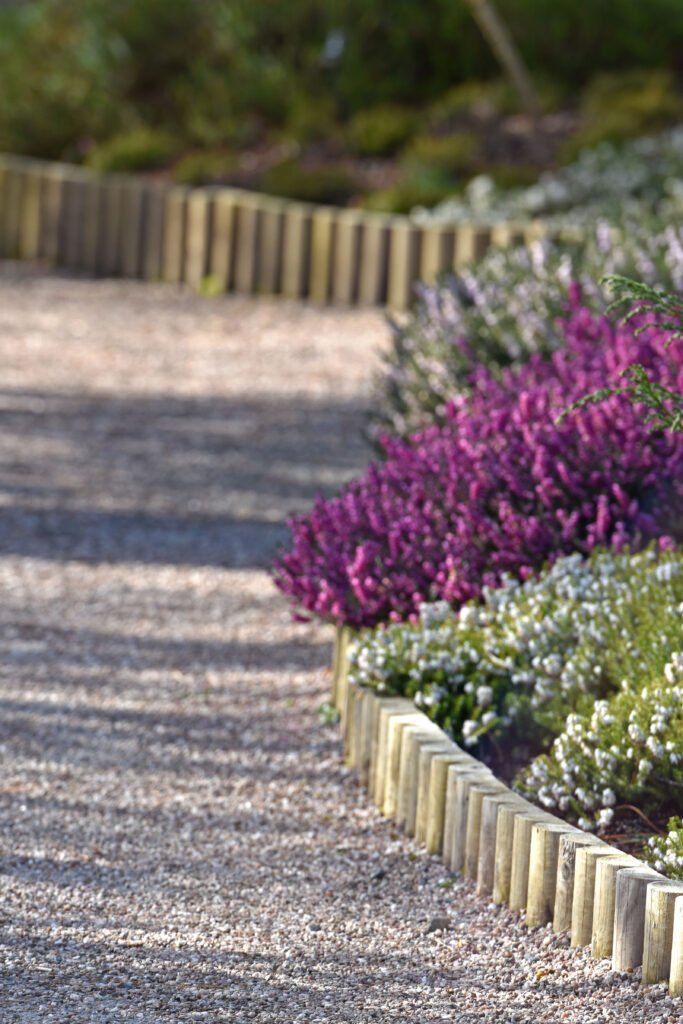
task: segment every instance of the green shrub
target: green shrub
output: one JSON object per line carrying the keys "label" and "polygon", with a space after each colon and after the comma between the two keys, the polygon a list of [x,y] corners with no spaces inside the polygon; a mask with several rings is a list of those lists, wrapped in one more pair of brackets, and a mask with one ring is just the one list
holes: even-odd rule
{"label": "green shrub", "polygon": [[235,170],[237,165],[237,161],[234,155],[218,152],[196,152],[185,155],[175,165],[172,170],[174,181],[184,185],[199,186],[222,182],[226,181]]}
{"label": "green shrub", "polygon": [[417,206],[430,207],[440,202],[454,193],[454,180],[434,170],[420,168],[404,172],[396,183],[386,188],[369,193],[363,200],[364,208],[379,212],[406,214]]}
{"label": "green shrub", "polygon": [[147,128],[139,128],[116,136],[96,147],[88,155],[87,162],[90,167],[101,172],[130,172],[161,169],[167,166],[175,153],[176,145],[171,137],[163,132]]}
{"label": "green shrub", "polygon": [[358,186],[353,176],[346,168],[339,166],[324,166],[316,168],[303,167],[297,160],[286,160],[272,166],[263,176],[261,184],[263,191],[270,194],[312,203],[325,203],[343,205],[357,192]]}
{"label": "green shrub", "polygon": [[308,95],[294,96],[290,101],[284,132],[287,137],[297,143],[303,144],[334,139],[341,135],[341,130],[338,125],[334,102],[329,95],[312,96]]}
{"label": "green shrub", "polygon": [[603,142],[619,143],[656,130],[660,130],[680,120],[683,115],[683,97],[672,74],[666,71],[633,71],[620,74],[600,75],[591,81],[584,91],[580,108],[584,126],[562,146],[561,157],[567,161],[574,159],[580,150],[598,145]]}
{"label": "green shrub", "polygon": [[507,81],[498,79],[486,82],[474,81],[464,82],[453,87],[430,104],[427,113],[428,121],[436,127],[447,124],[454,120],[458,120],[465,116],[475,115],[483,118],[517,112],[519,105],[519,101],[514,91]]}
{"label": "green shrub", "polygon": [[81,19],[77,4],[52,2],[27,4],[6,8],[0,5],[0,149],[45,158],[78,158],[83,144],[89,139],[103,137],[106,133],[120,129],[130,117],[130,108],[110,86],[110,62],[105,41],[100,38],[91,20]]}
{"label": "green shrub", "polygon": [[401,162],[405,168],[420,167],[434,168],[449,175],[458,176],[471,174],[476,166],[479,152],[479,140],[473,133],[464,131],[445,136],[420,135],[405,149]]}
{"label": "green shrub", "polygon": [[399,106],[385,105],[359,112],[350,121],[347,128],[347,137],[352,149],[360,155],[369,156],[386,156],[398,151],[412,136],[417,128],[418,120],[414,111]]}
{"label": "green shrub", "polygon": [[639,118],[641,130],[651,130],[664,127],[681,117],[683,102],[676,80],[670,72],[663,70],[649,70],[599,75],[591,81],[582,94],[580,112],[586,119],[597,121],[611,112],[628,113]]}

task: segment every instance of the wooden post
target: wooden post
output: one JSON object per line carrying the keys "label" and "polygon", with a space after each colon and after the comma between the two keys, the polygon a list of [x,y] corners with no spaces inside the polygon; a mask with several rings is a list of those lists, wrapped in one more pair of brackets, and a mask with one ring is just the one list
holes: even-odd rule
{"label": "wooden post", "polygon": [[10,171],[10,165],[8,157],[0,153],[0,258],[4,258],[8,252],[8,246],[6,234],[6,216],[8,205],[7,193]]}
{"label": "wooden post", "polygon": [[193,290],[199,291],[208,273],[211,235],[213,190],[209,188],[192,189],[187,199],[186,240],[184,250],[184,279]]}
{"label": "wooden post", "polygon": [[518,222],[506,222],[493,225],[491,229],[491,245],[500,248],[511,248],[523,246],[525,242],[525,225]]}
{"label": "wooden post", "polygon": [[674,918],[672,937],[672,944],[671,967],[669,981],[669,992],[671,996],[679,998],[683,996],[683,896],[678,896],[675,903]]}
{"label": "wooden post", "polygon": [[119,176],[109,175],[101,179],[102,197],[102,222],[98,248],[97,268],[99,273],[107,277],[117,276],[121,271],[121,244],[122,234],[121,230],[122,212],[122,182]]}
{"label": "wooden post", "polygon": [[457,748],[453,753],[438,755],[432,759],[429,782],[427,812],[427,822],[425,843],[428,853],[441,855],[443,850],[445,819],[445,808],[448,773],[451,767],[457,768],[468,764],[470,760],[468,755]]}
{"label": "wooden post", "polygon": [[163,270],[163,279],[167,282],[176,284],[182,282],[184,274],[188,199],[190,190],[182,186],[174,186],[167,191],[166,199]]}
{"label": "wooden post", "polygon": [[452,860],[452,851],[455,825],[457,780],[461,769],[459,765],[451,765],[448,769],[447,777],[444,816],[444,835],[442,855],[444,862],[449,868]]}
{"label": "wooden post", "polygon": [[332,657],[331,682],[330,699],[331,703],[336,707],[336,697],[337,681],[339,673],[340,657],[340,649],[342,630],[343,626],[337,625],[335,629],[333,642]]}
{"label": "wooden post", "polygon": [[515,819],[520,812],[512,805],[503,804],[499,807],[496,825],[496,838],[494,858],[494,874],[492,898],[495,903],[501,904],[508,903],[510,898],[510,884],[512,865],[512,854],[514,827]]}
{"label": "wooden post", "polygon": [[454,759],[448,763],[454,763],[458,756],[457,749],[451,740],[441,741],[437,740],[421,746],[418,759],[418,778],[414,836],[418,843],[425,845],[427,838],[431,773],[432,763],[435,757],[443,754]]}
{"label": "wooden post", "polygon": [[349,645],[352,638],[351,630],[346,626],[341,626],[339,634],[337,657],[337,667],[335,689],[335,705],[342,718],[342,725],[346,705],[348,685],[348,673],[349,667],[348,663]]}
{"label": "wooden post", "polygon": [[641,866],[635,857],[625,854],[621,857],[603,857],[596,862],[595,886],[591,946],[591,955],[596,958],[607,958],[612,957],[615,909],[616,884],[619,871],[627,867],[637,867]]}
{"label": "wooden post", "polygon": [[452,816],[452,831],[449,843],[450,855],[449,869],[455,872],[463,871],[466,858],[470,792],[472,787],[481,784],[491,784],[494,780],[492,773],[483,765],[464,765],[457,778],[455,786],[455,804]]}
{"label": "wooden post", "polygon": [[41,194],[40,234],[38,255],[52,263],[56,262],[58,257],[60,233],[61,214],[64,192],[64,168],[58,164],[48,166],[44,172]]}
{"label": "wooden post", "polygon": [[391,218],[367,214],[365,219],[361,244],[359,284],[358,297],[359,304],[372,306],[385,303],[387,295],[388,277],[389,229]]}
{"label": "wooden post", "polygon": [[236,190],[221,188],[214,192],[213,219],[213,226],[209,262],[209,273],[218,292],[227,292],[232,289],[234,272]]}
{"label": "wooden post", "polygon": [[529,873],[525,922],[528,927],[536,927],[544,925],[553,920],[555,903],[559,847],[561,835],[576,833],[577,829],[568,824],[562,825],[549,822],[539,822],[532,824],[529,861]]}
{"label": "wooden post", "polygon": [[454,229],[440,226],[427,226],[421,229],[420,260],[420,267],[419,274],[420,280],[429,285],[433,285],[443,271],[451,268],[454,254]]}
{"label": "wooden post", "polygon": [[501,794],[510,792],[505,785],[494,778],[484,783],[478,782],[469,786],[469,795],[465,836],[465,858],[463,866],[463,873],[466,877],[476,881],[478,869],[480,848],[482,805],[484,797],[500,793]]}
{"label": "wooden post", "polygon": [[539,809],[538,813],[533,811],[515,815],[512,827],[512,842],[509,889],[509,906],[511,910],[519,912],[525,910],[527,903],[532,827],[539,822],[548,821],[551,817]]}
{"label": "wooden post", "polygon": [[279,294],[281,290],[283,246],[283,232],[285,203],[279,200],[261,196],[260,226],[258,245],[256,276],[256,289],[259,294],[269,296]]}
{"label": "wooden post", "polygon": [[334,272],[332,276],[332,299],[335,304],[347,306],[355,304],[358,296],[362,224],[361,214],[354,210],[341,210],[337,213],[334,240]]}
{"label": "wooden post", "polygon": [[524,242],[527,246],[548,236],[548,226],[541,220],[537,218],[529,221],[523,226],[524,238]]}
{"label": "wooden post", "polygon": [[307,297],[310,269],[311,217],[312,208],[306,204],[291,203],[286,205],[284,215],[282,282],[282,293],[285,297],[295,299]]}
{"label": "wooden post", "polygon": [[121,224],[121,273],[125,278],[136,279],[141,278],[142,239],[144,208],[144,186],[137,178],[125,179],[122,189]]}
{"label": "wooden post", "polygon": [[84,233],[85,207],[85,176],[75,168],[71,168],[65,183],[65,190],[61,224],[60,263],[71,269],[80,269],[82,260],[82,253]]}
{"label": "wooden post", "polygon": [[4,178],[4,195],[2,217],[3,255],[8,258],[15,259],[19,257],[21,226],[21,212],[24,187],[24,177],[18,161],[14,158],[6,168]]}
{"label": "wooden post", "polygon": [[648,887],[646,897],[642,981],[644,985],[668,982],[671,970],[674,917],[676,900],[683,895],[683,884],[672,881],[655,882]]}
{"label": "wooden post", "polygon": [[612,950],[612,968],[618,972],[630,971],[642,964],[644,940],[646,900],[648,886],[664,879],[653,869],[644,865],[638,868],[626,868],[619,871],[616,878],[615,897],[615,909]]}
{"label": "wooden post", "polygon": [[482,802],[480,839],[479,848],[479,860],[477,868],[477,894],[490,897],[493,892],[495,876],[495,861],[498,815],[502,806],[509,806],[520,811],[531,806],[524,799],[511,791],[503,791],[499,793],[485,795]]}
{"label": "wooden post", "polygon": [[595,890],[595,882],[596,860],[601,857],[622,857],[621,852],[610,846],[597,846],[587,845],[577,849],[575,859],[575,875],[572,908],[571,943],[572,947],[583,946],[590,946],[592,937],[593,913]]}
{"label": "wooden post", "polygon": [[102,186],[100,177],[93,175],[88,177],[85,183],[84,214],[84,230],[81,262],[82,268],[95,277],[99,272],[99,249],[102,230]]}
{"label": "wooden post", "polygon": [[413,701],[403,698],[380,698],[376,738],[373,743],[370,795],[377,807],[381,809],[384,798],[384,790],[385,768],[387,752],[387,739],[389,718],[395,714],[411,714],[415,712]]}
{"label": "wooden post", "polygon": [[34,260],[39,254],[42,173],[37,168],[26,168],[24,176],[19,238],[19,255],[21,259]]}
{"label": "wooden post", "polygon": [[402,732],[396,816],[396,824],[405,830],[408,835],[414,835],[418,792],[419,754],[422,745],[431,742],[445,742],[447,738],[437,726],[424,716],[424,721],[418,725],[407,725]]}
{"label": "wooden post", "polygon": [[490,245],[491,233],[489,227],[467,223],[462,223],[457,226],[455,238],[453,266],[456,271],[460,271],[464,267],[471,264],[475,264],[484,256]]}
{"label": "wooden post", "polygon": [[401,756],[406,727],[413,726],[421,729],[426,716],[416,710],[411,714],[394,716],[390,719],[388,727],[387,752],[385,766],[384,797],[382,809],[385,817],[397,818]]}
{"label": "wooden post", "polygon": [[258,200],[247,194],[243,194],[236,204],[235,217],[235,225],[236,235],[234,255],[234,290],[238,293],[250,295],[254,293],[255,289],[257,264],[261,218]]}
{"label": "wooden post", "polygon": [[575,870],[575,859],[577,847],[589,845],[606,846],[598,837],[580,832],[564,834],[560,836],[558,858],[555,902],[553,918],[553,932],[558,933],[571,930]]}
{"label": "wooden post", "polygon": [[354,685],[350,685],[347,690],[346,711],[342,729],[342,733],[344,757],[345,764],[350,767],[354,767],[353,734],[353,725],[355,721],[355,706],[358,696],[358,688]]}
{"label": "wooden post", "polygon": [[360,740],[358,760],[358,768],[360,783],[364,788],[369,789],[373,738],[375,731],[375,724],[379,709],[379,701],[373,689],[366,689],[362,707]]}
{"label": "wooden post", "polygon": [[417,276],[419,257],[419,237],[417,229],[407,218],[397,217],[391,222],[389,243],[387,303],[392,310],[401,311],[409,307],[413,296],[413,286]]}
{"label": "wooden post", "polygon": [[311,247],[309,296],[312,301],[323,305],[328,302],[331,294],[331,283],[334,270],[334,255],[335,210],[330,207],[319,207],[312,213],[311,236]]}
{"label": "wooden post", "polygon": [[151,183],[146,187],[144,207],[144,221],[142,263],[142,276],[146,281],[158,282],[162,278],[166,196],[166,187],[156,183]]}
{"label": "wooden post", "polygon": [[352,713],[349,718],[347,730],[348,742],[348,752],[347,763],[358,770],[361,756],[363,711],[366,692],[366,688],[356,685],[354,698]]}

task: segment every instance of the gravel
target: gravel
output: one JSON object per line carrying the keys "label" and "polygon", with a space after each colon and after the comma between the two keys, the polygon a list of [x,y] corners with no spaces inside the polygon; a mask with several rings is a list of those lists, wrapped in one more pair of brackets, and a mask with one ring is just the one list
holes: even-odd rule
{"label": "gravel", "polygon": [[488,905],[377,815],[340,761],[338,734],[315,713],[329,686],[330,634],[320,626],[294,624],[265,572],[290,510],[307,506],[316,490],[334,488],[368,458],[359,436],[370,373],[387,332],[378,313],[313,309],[241,299],[202,300],[161,286],[58,278],[6,264],[0,272],[0,340],[4,381],[0,393],[0,626],[3,638],[0,731],[0,1019],[3,1024],[58,1022],[216,1022],[438,1024],[442,1022],[618,1024],[682,1020],[681,1002],[668,999],[661,985],[642,992],[637,974],[622,977],[543,929],[529,933],[511,913]]}

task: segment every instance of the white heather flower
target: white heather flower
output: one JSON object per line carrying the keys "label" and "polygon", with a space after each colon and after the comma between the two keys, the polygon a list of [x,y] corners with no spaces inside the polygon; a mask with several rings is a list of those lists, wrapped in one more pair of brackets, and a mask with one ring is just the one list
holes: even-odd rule
{"label": "white heather flower", "polygon": [[597,819],[597,823],[599,827],[605,827],[611,824],[614,818],[614,811],[610,808],[603,808],[599,813]]}
{"label": "white heather flower", "polygon": [[492,702],[493,696],[493,688],[487,685],[481,685],[476,688],[476,701],[478,706],[482,708],[487,707]]}
{"label": "white heather flower", "polygon": [[616,795],[612,789],[608,788],[603,790],[601,797],[601,801],[606,808],[612,808],[616,803]]}

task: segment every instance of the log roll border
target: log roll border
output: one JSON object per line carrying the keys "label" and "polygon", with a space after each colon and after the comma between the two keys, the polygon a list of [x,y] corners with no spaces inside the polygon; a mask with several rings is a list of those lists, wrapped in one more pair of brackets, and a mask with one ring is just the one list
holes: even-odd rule
{"label": "log roll border", "polygon": [[346,763],[357,770],[378,809],[433,854],[441,856],[449,870],[458,871],[475,883],[478,894],[521,913],[527,927],[551,925],[554,932],[568,932],[572,946],[588,948],[594,959],[610,959],[614,970],[622,972],[642,966],[642,985],[666,983],[672,996],[683,997],[683,883],[668,879],[635,858],[534,805],[499,781],[485,765],[461,749],[407,698],[380,697],[374,689],[348,685],[350,630],[341,627],[336,633],[333,655],[331,700],[340,714]]}
{"label": "log roll border", "polygon": [[438,275],[480,258],[489,247],[523,244],[548,233],[542,221],[487,226],[471,223],[448,226],[417,225],[408,217],[302,203],[228,187],[186,187],[142,177],[117,174],[103,175],[75,166],[0,153],[0,258],[38,260],[85,274],[185,284],[205,294],[232,293],[284,297],[340,306],[386,306],[399,312],[410,306],[416,281],[433,283]]}

